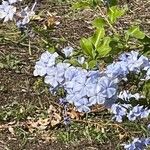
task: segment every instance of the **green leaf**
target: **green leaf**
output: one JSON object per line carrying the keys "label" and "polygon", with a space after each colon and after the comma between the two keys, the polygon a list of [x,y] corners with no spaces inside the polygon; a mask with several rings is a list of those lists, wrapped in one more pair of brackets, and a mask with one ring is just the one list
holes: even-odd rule
{"label": "green leaf", "polygon": [[89,0],[90,3],[92,7],[96,7],[99,3],[100,5],[100,0]]}
{"label": "green leaf", "polygon": [[84,62],[85,63],[81,66],[85,69],[88,69],[88,62]]}
{"label": "green leaf", "polygon": [[71,58],[69,62],[71,64],[74,66],[78,66],[79,64],[77,60],[78,59],[72,58]]}
{"label": "green leaf", "polygon": [[117,0],[110,0],[109,2],[109,6],[116,6],[118,4]]}
{"label": "green leaf", "polygon": [[150,46],[150,36],[144,35],[146,36],[142,39],[140,39],[141,42],[145,44],[149,44]]}
{"label": "green leaf", "polygon": [[139,39],[139,40],[142,44],[143,45],[143,49],[142,54],[144,54],[148,56],[150,55],[150,37],[146,35],[145,36],[143,39]]}
{"label": "green leaf", "polygon": [[55,52],[55,48],[53,47],[48,47],[47,49],[50,53],[54,53]]}
{"label": "green leaf", "polygon": [[81,0],[79,1],[74,3],[72,6],[73,9],[83,9],[90,8],[94,8],[98,5],[100,4],[100,0]]}
{"label": "green leaf", "polygon": [[99,46],[100,42],[105,35],[105,29],[103,28],[98,28],[95,33],[91,39],[93,44],[94,44],[95,48],[97,48]]}
{"label": "green leaf", "polygon": [[138,39],[144,39],[145,35],[145,33],[141,31],[140,30],[138,26],[133,26],[129,29],[128,29],[125,35],[125,39],[128,40],[130,36]]}
{"label": "green leaf", "polygon": [[93,26],[97,28],[101,28],[105,26],[106,24],[105,20],[102,18],[98,18],[94,19],[94,21],[92,23]]}
{"label": "green leaf", "polygon": [[143,91],[144,95],[147,99],[147,101],[150,105],[150,81],[149,81],[145,82],[145,83],[143,87]]}
{"label": "green leaf", "polygon": [[80,45],[84,53],[92,58],[96,57],[95,56],[94,47],[90,39],[82,38],[80,42]]}
{"label": "green leaf", "polygon": [[109,37],[105,37],[102,42],[100,46],[96,49],[98,52],[100,57],[103,58],[101,57],[106,57],[110,52],[111,51],[111,47],[109,45],[111,41],[111,38]]}
{"label": "green leaf", "polygon": [[97,62],[96,60],[91,60],[90,62],[89,60],[88,67],[90,69],[92,69],[96,66]]}
{"label": "green leaf", "polygon": [[74,3],[72,6],[73,9],[83,9],[90,8],[90,3],[87,1],[81,1]]}
{"label": "green leaf", "polygon": [[117,20],[119,18],[125,14],[126,10],[126,8],[120,8],[116,6],[113,6],[109,8],[108,15],[109,20],[111,24],[115,23]]}
{"label": "green leaf", "polygon": [[142,53],[143,54],[147,55],[145,56],[150,56],[150,44],[144,44],[144,47]]}

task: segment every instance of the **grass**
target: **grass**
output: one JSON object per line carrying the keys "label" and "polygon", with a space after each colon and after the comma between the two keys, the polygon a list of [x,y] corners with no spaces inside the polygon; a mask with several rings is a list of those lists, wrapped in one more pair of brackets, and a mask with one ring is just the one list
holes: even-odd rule
{"label": "grass", "polygon": [[[26,104],[26,106],[23,106],[19,104],[15,103],[10,106],[4,107],[0,110],[0,121],[4,123],[3,124],[0,129],[6,129],[10,130],[10,126],[13,130],[13,134],[18,138],[21,140],[21,147],[23,148],[26,144],[30,138],[36,138],[38,134],[38,138],[43,138],[44,133],[46,135],[50,132],[52,132],[51,136],[56,138],[54,139],[58,141],[58,142],[72,145],[74,146],[81,145],[80,143],[92,143],[92,144],[96,143],[98,147],[102,146],[106,146],[106,145],[110,148],[118,150],[121,148],[120,145],[133,137],[149,137],[150,135],[150,130],[147,129],[148,120],[145,120],[145,122],[138,121],[134,122],[130,122],[126,121],[122,124],[118,124],[107,119],[108,118],[103,118],[102,120],[98,117],[95,121],[95,118],[89,116],[88,118],[78,120],[72,119],[72,121],[70,125],[64,126],[63,124],[59,124],[53,127],[50,127],[49,125],[42,129],[41,130],[40,126],[35,126],[36,121],[35,120],[39,120],[42,118],[46,119],[47,117],[48,119],[47,109],[42,109],[37,107],[30,104]],[[30,117],[34,120],[31,125],[27,125]]]}
{"label": "grass", "polygon": [[21,61],[14,55],[12,54],[8,55],[10,54],[6,55],[5,57],[5,55],[0,57],[0,68],[3,69],[8,69],[18,71],[18,70],[20,66]]}

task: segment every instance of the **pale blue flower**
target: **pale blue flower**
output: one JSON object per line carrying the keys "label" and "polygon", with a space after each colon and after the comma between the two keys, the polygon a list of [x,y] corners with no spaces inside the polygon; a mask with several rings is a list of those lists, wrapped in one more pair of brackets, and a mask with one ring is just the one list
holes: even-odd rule
{"label": "pale blue flower", "polygon": [[83,89],[86,85],[86,78],[87,80],[86,76],[83,75],[83,76],[78,75],[77,77],[73,78],[73,79],[75,83],[75,87],[74,85],[73,89],[74,92],[78,92],[82,90],[83,90]]}
{"label": "pale blue flower", "polygon": [[16,23],[19,29],[20,28],[24,26],[30,22],[30,20],[35,14],[34,10],[37,3],[38,2],[35,2],[32,7],[31,10],[28,6],[26,7],[21,11],[19,15],[20,15],[21,19],[16,22],[18,23]]}
{"label": "pale blue flower", "polygon": [[65,76],[65,73],[68,69],[70,65],[69,63],[59,63],[55,66],[57,67],[57,71],[58,69],[60,73],[61,71]]}
{"label": "pale blue flower", "polygon": [[139,55],[139,53],[135,51],[130,51],[132,52],[126,52],[122,54],[119,56],[119,60],[126,62],[133,60],[136,61],[138,59]]}
{"label": "pale blue flower", "polygon": [[101,90],[102,94],[106,96],[107,98],[111,98],[112,97],[116,94],[117,90],[117,86],[112,79],[109,78],[104,76],[105,77],[101,77],[99,83],[100,87],[101,85]]}
{"label": "pale blue flower", "polygon": [[97,94],[101,92],[100,91],[101,87],[96,83],[95,84],[91,83],[85,86],[87,86],[87,95],[89,98],[95,96],[99,95]]}
{"label": "pale blue flower", "polygon": [[43,53],[42,54],[40,58],[41,61],[47,64],[49,60],[50,59],[52,54],[51,54],[47,51]]}
{"label": "pale blue flower", "polygon": [[117,78],[121,79],[126,77],[126,76],[129,72],[127,68],[127,64],[124,62],[115,62],[111,64],[106,67],[106,71],[105,72],[109,77],[113,78]]}
{"label": "pale blue flower", "polygon": [[98,70],[91,71],[93,70],[89,71],[88,72],[87,77],[90,79],[93,84],[97,83],[99,79],[99,77],[101,77],[105,75]]}
{"label": "pale blue flower", "polygon": [[8,0],[10,4],[17,3],[15,2],[21,1],[23,0]]}
{"label": "pale blue flower", "polygon": [[97,85],[98,84],[93,84],[91,79],[89,78],[86,77],[88,76],[85,76],[80,78],[83,78],[80,80],[76,80],[76,83],[74,87],[73,86],[73,91],[78,92],[80,92],[82,96],[87,96],[85,95],[90,96],[90,93],[91,95],[93,91],[94,93],[98,90]]}
{"label": "pale blue flower", "polygon": [[90,112],[90,108],[88,106],[89,102],[87,98],[84,98],[80,99],[74,103],[77,108],[78,111],[81,112],[87,112],[85,113]]}
{"label": "pale blue flower", "polygon": [[85,59],[84,57],[78,57],[77,62],[78,60],[78,63],[82,65],[83,63],[84,65]]}
{"label": "pale blue flower", "polygon": [[89,106],[91,106],[97,104],[104,104],[106,100],[105,96],[101,93],[99,93],[101,92],[97,93],[93,96],[89,98]]}
{"label": "pale blue flower", "polygon": [[65,55],[67,57],[69,57],[73,55],[73,53],[74,49],[70,46],[65,47],[62,51]]}
{"label": "pale blue flower", "polygon": [[55,60],[58,56],[58,54],[56,53],[52,54],[46,51],[47,52],[44,52],[41,56],[40,60],[37,62],[36,61],[35,69],[33,74],[35,75],[33,76],[39,76],[37,75],[42,76],[46,75],[47,71],[49,71],[52,69],[49,67],[53,67],[55,64]]}
{"label": "pale blue flower", "polygon": [[132,51],[131,52],[122,54],[119,58],[119,60],[120,60],[126,63],[127,65],[127,69],[128,67],[129,71],[134,72],[138,72],[149,64],[148,58],[142,55],[140,56],[138,52]]}
{"label": "pale blue flower", "polygon": [[42,55],[41,56],[41,61],[45,62],[46,64],[47,62],[47,66],[50,67],[54,66],[55,64],[56,59],[58,56],[58,54],[56,53],[50,54],[52,53],[47,52]]}
{"label": "pale blue flower", "polygon": [[140,68],[141,70],[145,68],[147,66],[149,66],[149,59],[146,57],[142,55],[141,55],[138,60],[138,63],[141,64]]}
{"label": "pale blue flower", "polygon": [[139,100],[140,98],[144,98],[144,96],[142,96],[138,93],[132,94],[127,90],[123,90],[125,91],[121,91],[118,96],[118,98],[126,101],[130,101],[131,98],[135,98],[133,99]]}
{"label": "pale blue flower", "polygon": [[144,138],[138,139],[140,138],[136,138],[129,144],[124,144],[124,148],[127,150],[144,150],[149,144],[150,146],[150,138]]}
{"label": "pale blue flower", "polygon": [[145,108],[142,106],[136,105],[138,106],[133,107],[133,109],[131,109],[127,116],[129,120],[133,121],[137,119],[138,118],[147,118],[149,116],[150,112],[150,110],[147,109],[149,108]]}
{"label": "pale blue flower", "polygon": [[47,67],[46,64],[41,61],[37,61],[39,62],[36,62],[35,68],[34,73],[33,71],[34,76],[42,76],[46,75],[47,71]]}
{"label": "pale blue flower", "polygon": [[64,81],[64,77],[62,76],[64,76],[64,72],[63,72],[56,67],[51,67],[47,72],[47,76],[46,74],[44,82],[51,85],[51,86],[55,88],[55,87],[59,85]]}
{"label": "pale blue flower", "polygon": [[[68,68],[65,73],[65,75],[66,81],[64,85],[65,85],[65,89],[72,88],[73,88],[74,92],[76,92],[80,90],[82,85],[84,84],[86,80],[86,76],[87,72],[86,70],[76,69],[76,73],[74,69],[74,68]],[[77,86],[80,88],[79,90],[77,87]],[[67,70],[69,69],[69,71]]]}
{"label": "pale blue flower", "polygon": [[11,5],[8,5],[10,4],[6,1],[2,1],[2,5],[0,5],[0,19],[4,19],[4,22],[7,22],[9,20],[13,20],[13,17],[16,12],[16,7],[15,7]]}
{"label": "pale blue flower", "polygon": [[74,93],[72,90],[68,90],[67,92],[68,92],[66,96],[66,100],[70,103],[73,104],[80,99],[82,99],[82,97],[79,92]]}
{"label": "pale blue flower", "polygon": [[113,119],[117,121],[118,122],[122,122],[123,117],[125,116],[127,112],[127,108],[124,106],[117,104],[113,104],[111,107],[111,111],[114,115]]}
{"label": "pale blue flower", "polygon": [[69,81],[70,81],[75,77],[78,75],[78,69],[72,66],[71,66],[67,68],[64,74],[64,76],[66,83]]}

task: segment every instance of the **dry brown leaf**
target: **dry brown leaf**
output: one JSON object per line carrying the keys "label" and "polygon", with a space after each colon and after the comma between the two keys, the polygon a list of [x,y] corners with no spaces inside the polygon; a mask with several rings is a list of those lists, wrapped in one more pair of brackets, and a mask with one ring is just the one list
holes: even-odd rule
{"label": "dry brown leaf", "polygon": [[52,105],[50,105],[48,111],[47,109],[48,114],[52,114],[52,113],[57,111],[55,107]]}
{"label": "dry brown leaf", "polygon": [[52,128],[53,127],[60,123],[60,121],[58,120],[52,120],[51,123]]}
{"label": "dry brown leaf", "polygon": [[43,119],[41,118],[36,122],[40,125],[47,126],[50,122],[49,118]]}
{"label": "dry brown leaf", "polygon": [[125,136],[125,134],[119,134],[119,139],[122,140]]}
{"label": "dry brown leaf", "polygon": [[74,110],[71,110],[71,112],[67,112],[67,114],[71,117],[69,118],[74,119],[79,120],[80,118],[80,113]]}
{"label": "dry brown leaf", "polygon": [[55,113],[54,113],[51,121],[51,125],[52,127],[60,123],[62,118],[61,117],[59,114]]}
{"label": "dry brown leaf", "polygon": [[58,18],[60,17],[56,16],[56,14],[48,12],[47,11],[47,16],[43,18],[43,19],[42,23],[45,30],[50,27],[54,26],[55,25],[59,25],[60,23],[58,20]]}

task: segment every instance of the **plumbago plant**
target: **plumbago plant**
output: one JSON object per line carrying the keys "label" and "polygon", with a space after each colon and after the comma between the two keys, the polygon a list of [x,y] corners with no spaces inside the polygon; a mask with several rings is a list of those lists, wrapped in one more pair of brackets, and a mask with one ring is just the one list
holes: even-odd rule
{"label": "plumbago plant", "polygon": [[[118,122],[122,122],[126,120],[133,121],[149,117],[150,111],[150,94],[149,90],[150,84],[150,59],[143,55],[149,50],[149,37],[144,34],[139,28],[138,26],[131,26],[128,30],[120,32],[114,28],[114,24],[120,16],[121,17],[126,12],[126,8],[121,9],[116,6],[109,7],[108,10],[107,15],[104,15],[99,6],[97,6],[103,17],[96,18],[93,22],[93,26],[95,27],[95,32],[90,38],[82,38],[80,44],[82,49],[78,50],[75,50],[71,47],[66,47],[53,53],[48,51],[44,52],[36,63],[34,72],[34,76],[39,76],[44,77],[44,82],[49,85],[50,92],[56,95],[58,91],[63,89],[64,93],[59,102],[64,106],[64,123],[67,124],[69,120],[65,112],[69,104],[74,105],[78,112],[87,113],[92,111],[94,105],[104,105],[113,115],[112,119]],[[18,0],[2,1],[2,5],[0,5],[0,18],[6,21],[14,19],[19,27],[22,26],[26,26],[34,12],[35,3],[30,11],[27,7],[19,13],[21,17],[19,21],[15,18],[18,14],[14,5]],[[130,150],[141,150],[150,145],[150,137],[136,138],[129,144],[123,144],[125,149]],[[108,27],[110,28],[112,34],[108,34]],[[106,67],[100,68],[102,62]]]}
{"label": "plumbago plant", "polygon": [[[92,23],[93,27],[95,30],[94,34],[88,38],[82,38],[80,42],[80,47],[81,45],[82,52],[80,51],[78,55],[82,55],[83,52],[84,58],[85,56],[87,60],[83,67],[88,67],[86,68],[92,69],[97,66],[97,64],[103,63],[103,61],[107,63],[111,63],[116,56],[122,52],[127,51],[136,50],[134,49],[140,50],[141,54],[148,53],[150,44],[150,37],[148,37],[145,33],[140,30],[139,26],[135,25],[133,25],[127,29],[121,31],[117,30],[114,26],[115,26],[119,18],[123,16],[126,12],[128,9],[126,5],[124,8],[120,8],[115,4],[118,4],[116,0],[97,1],[93,0],[84,0],[86,1],[82,1],[76,2],[72,7],[76,9],[80,9],[84,8],[83,6],[89,7],[87,8],[93,7],[98,10],[99,14],[101,14],[101,17],[97,17]],[[102,2],[107,3],[110,7],[107,8],[107,11],[105,15],[104,13],[100,6],[99,6]],[[108,28],[109,30],[109,35],[108,32]]]}
{"label": "plumbago plant", "polygon": [[[127,52],[120,55],[117,60],[110,64],[102,71],[89,69],[85,69],[71,65],[68,61],[61,58],[56,52],[52,54],[47,51],[41,55],[40,60],[36,63],[34,72],[34,76],[44,76],[44,82],[50,86],[49,91],[56,95],[58,90],[63,88],[65,92],[65,96],[60,99],[61,104],[63,104],[66,111],[67,104],[73,104],[79,112],[86,113],[92,111],[92,106],[97,105],[103,105],[109,109],[114,115],[112,119],[116,121],[121,122],[127,119],[133,121],[148,117],[150,113],[149,102],[149,97],[142,95],[142,89],[146,88],[148,92],[149,84],[143,84],[149,82],[150,76],[149,69],[150,71],[150,62],[148,58],[142,55],[135,51]],[[150,144],[150,138],[144,138],[140,139],[136,138],[131,144],[127,145],[125,143],[125,149],[131,149],[133,146],[133,149],[139,148],[142,149]],[[69,47],[62,50],[66,56],[66,57],[70,57],[73,49]],[[68,119],[64,114],[64,122],[67,123]],[[121,81],[125,83],[125,86],[121,85]],[[134,91],[132,91],[132,86],[135,86]],[[128,91],[126,89],[128,85]]]}
{"label": "plumbago plant", "polygon": [[[93,21],[93,25],[96,29],[94,35],[88,38],[82,38],[80,43],[81,47],[81,50],[75,50],[71,47],[66,47],[58,52],[51,53],[47,51],[42,54],[39,60],[35,65],[34,76],[40,76],[44,77],[44,82],[49,85],[49,89],[51,93],[56,94],[59,89],[64,89],[64,94],[59,101],[64,105],[65,111],[68,104],[72,104],[80,112],[85,113],[89,113],[94,105],[103,105],[109,109],[114,115],[112,119],[118,122],[121,122],[128,119],[128,120],[133,121],[149,117],[150,111],[149,85],[150,73],[150,60],[140,53],[145,52],[145,41],[150,38],[144,34],[139,28],[138,26],[132,26],[121,35],[113,26],[117,19],[125,13],[126,8],[121,9],[116,6],[108,7],[108,12],[107,16],[101,18],[97,18]],[[131,144],[124,144],[124,148],[130,150],[143,149],[150,145],[150,138],[135,138]],[[112,31],[111,35],[107,35],[105,27],[109,27]],[[102,60],[105,64],[106,68],[100,68],[99,65]],[[68,120],[67,116],[64,116],[64,121],[66,124]]]}
{"label": "plumbago plant", "polygon": [[2,4],[0,6],[0,19],[3,19],[4,22],[6,22],[10,20],[13,21],[11,20],[15,21],[16,24],[19,29],[25,29],[30,20],[35,14],[34,10],[36,5],[36,0],[35,2],[31,8],[28,7],[30,6],[28,6],[23,9],[20,7],[18,7],[19,5],[16,6],[16,3],[19,3],[23,0],[10,0],[6,1],[2,0]]}
{"label": "plumbago plant", "polygon": [[[144,41],[149,38],[141,31],[140,30],[138,26],[132,26],[127,30],[121,32],[124,32],[120,34],[113,26],[116,22],[118,18],[122,16],[126,11],[126,8],[121,9],[117,6],[113,6],[113,7],[108,8],[108,13],[105,17],[101,9],[100,10],[100,11],[103,15],[103,17],[96,18],[93,22],[93,27],[96,27],[95,32],[91,37],[87,38],[82,38],[80,42],[83,54],[86,55],[88,66],[88,68],[92,68],[96,67],[97,63],[100,64],[100,62],[104,61],[108,63],[112,62],[114,57],[120,53],[126,51],[130,51],[136,49],[143,49],[143,52],[147,50],[146,49]],[[110,33],[112,34],[107,34],[107,32],[106,28],[107,28],[109,27],[112,32]]]}

